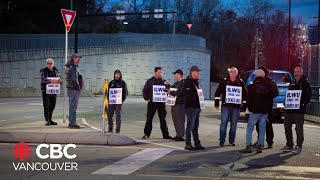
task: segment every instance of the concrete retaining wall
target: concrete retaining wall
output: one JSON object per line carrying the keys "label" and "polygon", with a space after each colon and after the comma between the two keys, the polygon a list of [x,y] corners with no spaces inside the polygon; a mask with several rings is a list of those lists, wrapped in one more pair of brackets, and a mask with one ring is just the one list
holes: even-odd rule
{"label": "concrete retaining wall", "polygon": [[[204,48],[197,46],[169,45],[166,46],[162,45],[160,46],[125,46],[109,48],[89,48],[79,49],[79,54],[84,55],[79,66],[81,71],[84,75],[85,79],[86,89],[81,95],[91,96],[95,93],[102,92],[104,79],[113,79],[113,73],[116,69],[120,69],[123,73],[123,79],[127,82],[130,95],[141,95],[142,89],[147,79],[153,76],[154,67],[159,66],[163,67],[164,72],[163,77],[172,83],[174,82],[172,73],[179,67],[188,74],[189,68],[193,65],[197,65],[202,70],[200,81],[201,86],[204,90],[206,98],[209,98],[210,74],[210,52]],[[0,53],[0,97],[40,96],[40,79],[39,70],[45,66],[45,59],[49,57],[54,58],[56,67],[60,70],[62,75],[64,74],[64,50],[59,50],[13,51]]]}

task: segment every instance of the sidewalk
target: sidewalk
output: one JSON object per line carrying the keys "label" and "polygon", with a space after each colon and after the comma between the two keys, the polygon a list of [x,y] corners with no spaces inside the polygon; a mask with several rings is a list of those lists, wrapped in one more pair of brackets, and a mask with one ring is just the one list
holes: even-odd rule
{"label": "sidewalk", "polygon": [[55,126],[45,126],[44,121],[40,121],[24,123],[17,124],[4,126],[0,127],[0,143],[15,143],[23,141],[29,143],[45,143],[50,144],[54,143],[61,144],[68,144],[70,143],[88,145],[107,145],[116,146],[133,145],[137,143],[134,140],[126,136],[119,135],[107,133],[103,135],[101,131],[94,130],[82,123],[81,120],[77,120],[81,128],[79,129],[68,129],[68,123],[63,123],[62,119],[56,119],[55,121],[59,124]]}

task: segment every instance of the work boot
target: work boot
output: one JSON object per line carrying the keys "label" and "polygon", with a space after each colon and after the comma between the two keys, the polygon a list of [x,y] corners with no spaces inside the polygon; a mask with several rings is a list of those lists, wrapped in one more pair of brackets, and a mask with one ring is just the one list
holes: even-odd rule
{"label": "work boot", "polygon": [[50,121],[50,125],[57,125],[57,123],[51,120]]}
{"label": "work boot", "polygon": [[239,151],[242,153],[251,153],[252,152],[252,148],[251,145],[247,145],[245,149]]}
{"label": "work boot", "polygon": [[258,145],[256,152],[258,153],[262,153],[262,145]]}

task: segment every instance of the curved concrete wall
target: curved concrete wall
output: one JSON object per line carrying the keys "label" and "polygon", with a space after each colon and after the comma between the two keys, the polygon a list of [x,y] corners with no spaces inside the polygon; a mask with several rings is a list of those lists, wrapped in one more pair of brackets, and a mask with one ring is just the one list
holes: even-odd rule
{"label": "curved concrete wall", "polygon": [[[196,65],[204,71],[201,72],[200,85],[204,90],[206,98],[209,98],[210,74],[210,52],[203,47],[182,45],[140,46],[128,46],[109,48],[89,48],[79,49],[79,54],[84,55],[79,66],[85,78],[86,90],[81,94],[87,96],[91,96],[95,93],[102,92],[104,79],[112,80],[115,69],[120,69],[123,74],[123,79],[127,82],[130,95],[141,95],[142,89],[147,79],[153,76],[154,67],[159,66],[163,67],[163,77],[171,83],[174,83],[172,72],[181,67],[187,76],[190,66]],[[63,76],[64,73],[64,50],[58,50],[18,51],[0,52],[0,97],[38,96],[40,96],[40,81],[39,70],[45,66],[45,58],[52,57],[55,61],[55,65],[60,71]]]}

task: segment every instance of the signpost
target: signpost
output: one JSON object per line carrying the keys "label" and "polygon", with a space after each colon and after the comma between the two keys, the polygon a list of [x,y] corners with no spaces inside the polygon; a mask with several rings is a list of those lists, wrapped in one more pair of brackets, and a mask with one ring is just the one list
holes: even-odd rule
{"label": "signpost", "polygon": [[[67,63],[67,59],[68,51],[67,53],[68,45],[68,33],[70,30],[74,20],[76,16],[76,11],[67,10],[65,9],[61,9],[61,13],[65,26],[65,63]],[[66,88],[66,83],[65,84],[64,82],[64,102],[63,119],[63,123],[65,123],[66,119],[66,105],[67,107],[66,98],[67,91]],[[66,77],[65,72],[64,74],[65,78],[65,82],[66,82]]]}

